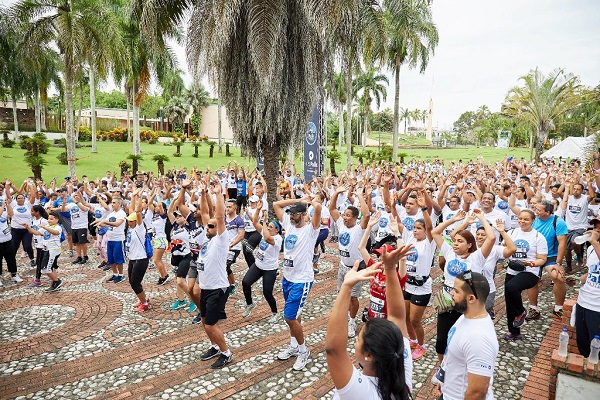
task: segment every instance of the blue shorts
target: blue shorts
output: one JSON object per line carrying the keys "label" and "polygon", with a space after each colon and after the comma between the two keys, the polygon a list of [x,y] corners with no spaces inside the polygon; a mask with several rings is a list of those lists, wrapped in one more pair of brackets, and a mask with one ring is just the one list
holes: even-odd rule
{"label": "blue shorts", "polygon": [[313,285],[313,282],[301,283],[294,283],[287,280],[286,281],[285,276],[282,280],[282,286],[285,304],[284,307],[284,318],[290,320],[296,320],[301,314],[309,293]]}
{"label": "blue shorts", "polygon": [[108,264],[111,265],[115,264],[120,265],[124,264],[125,262],[124,245],[124,241],[107,241],[107,252]]}

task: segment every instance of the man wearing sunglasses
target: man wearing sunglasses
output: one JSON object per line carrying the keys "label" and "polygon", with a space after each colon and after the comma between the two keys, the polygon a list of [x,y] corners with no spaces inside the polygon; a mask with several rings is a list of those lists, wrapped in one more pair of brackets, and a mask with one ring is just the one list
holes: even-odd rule
{"label": "man wearing sunglasses", "polygon": [[454,309],[463,314],[449,331],[446,351],[441,365],[435,377],[441,382],[437,389],[442,393],[440,399],[446,400],[461,399],[486,399],[493,398],[492,387],[495,361],[498,353],[499,347],[494,325],[485,308],[485,302],[489,292],[489,285],[486,278],[481,274],[467,270],[456,277],[451,293]]}

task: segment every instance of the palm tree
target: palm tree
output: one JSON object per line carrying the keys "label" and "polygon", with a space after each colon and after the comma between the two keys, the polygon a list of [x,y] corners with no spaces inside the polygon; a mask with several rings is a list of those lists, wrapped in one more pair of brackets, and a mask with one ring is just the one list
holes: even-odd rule
{"label": "palm tree", "polygon": [[172,125],[172,132],[176,131],[175,130],[175,125],[179,125],[184,123],[186,117],[190,114],[191,106],[184,97],[176,96],[178,97],[172,97],[164,108],[164,115],[168,118]]}
{"label": "palm tree", "polygon": [[11,9],[12,19],[19,21],[26,21],[26,33],[24,37],[24,42],[39,43],[56,43],[64,60],[64,71],[67,149],[67,158],[70,176],[75,175],[75,139],[73,127],[73,86],[76,70],[80,62],[85,59],[85,54],[88,48],[99,48],[110,44],[111,33],[104,27],[113,17],[106,3],[93,0],[20,0]]}
{"label": "palm tree", "polygon": [[[389,84],[388,78],[383,74],[381,74],[379,68],[371,67],[364,72],[361,73],[355,81],[354,92],[357,96],[359,92],[363,92],[361,96],[363,100],[364,110],[364,125],[362,142],[363,153],[366,145],[366,139],[370,130],[370,126],[369,121],[371,113],[371,104],[374,98],[378,110],[382,100],[385,101],[387,94],[386,86]],[[385,85],[381,83],[385,81]]]}
{"label": "palm tree", "polygon": [[386,58],[389,68],[393,70],[395,78],[393,156],[393,161],[397,161],[398,155],[398,138],[400,115],[399,101],[400,93],[400,70],[402,65],[408,64],[409,68],[419,67],[422,74],[425,70],[429,61],[429,56],[433,54],[439,40],[437,28],[433,22],[428,0],[384,0],[383,4],[386,10],[385,17],[387,29]]}
{"label": "palm tree", "polygon": [[193,83],[189,89],[185,91],[184,95],[186,102],[191,106],[192,110],[192,116],[196,118],[199,126],[202,120],[202,109],[209,105],[210,98],[208,93],[204,87],[200,84]]}
{"label": "palm tree", "polygon": [[328,97],[333,103],[338,112],[338,141],[339,147],[341,150],[344,133],[344,106],[346,102],[346,89],[344,76],[342,72],[334,72],[332,76],[328,80],[325,87]]}
{"label": "palm tree", "polygon": [[410,124],[411,121],[413,116],[411,111],[407,108],[401,108],[400,111],[400,119],[405,121],[404,122],[404,135],[408,134],[407,133],[407,124]]}
{"label": "palm tree", "polygon": [[535,159],[539,161],[541,155],[550,130],[554,129],[560,119],[577,106],[581,98],[579,94],[582,88],[579,82],[579,78],[571,74],[567,74],[561,69],[554,70],[546,76],[536,68],[520,78],[524,85],[512,88],[505,101],[504,113],[510,116],[518,118],[528,122],[535,128],[536,134]]}

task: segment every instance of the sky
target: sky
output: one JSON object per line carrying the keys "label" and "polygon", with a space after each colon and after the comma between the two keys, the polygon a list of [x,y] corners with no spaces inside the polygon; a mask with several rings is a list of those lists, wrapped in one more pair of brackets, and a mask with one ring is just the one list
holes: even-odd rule
{"label": "sky", "polygon": [[[412,109],[427,109],[430,97],[433,99],[433,125],[440,129],[451,129],[453,123],[464,111],[473,111],[486,104],[492,112],[498,111],[508,91],[519,83],[519,78],[537,67],[546,75],[558,67],[579,76],[583,85],[592,86],[600,85],[600,0],[595,0],[433,0],[432,8],[433,20],[439,31],[439,43],[424,74],[405,68],[401,70],[400,93],[400,107]],[[393,76],[390,71],[387,99],[381,107],[393,109],[394,90]],[[187,71],[184,47],[176,47],[176,53],[182,70]],[[0,0],[5,5],[13,4],[15,0]],[[115,86],[109,83],[102,90],[110,90]],[[186,84],[192,83],[188,74],[184,77]],[[205,79],[203,84],[212,92]]]}

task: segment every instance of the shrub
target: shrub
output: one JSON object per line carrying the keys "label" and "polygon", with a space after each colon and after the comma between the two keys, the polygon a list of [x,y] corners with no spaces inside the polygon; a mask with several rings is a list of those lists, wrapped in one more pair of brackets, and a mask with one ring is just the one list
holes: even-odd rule
{"label": "shrub", "polygon": [[57,157],[57,158],[62,165],[66,165],[68,164],[67,157],[67,152],[65,151],[61,153]]}
{"label": "shrub", "polygon": [[8,138],[8,135],[9,131],[1,131],[3,135],[2,146],[2,147],[7,148],[12,148],[16,143],[15,141]]}
{"label": "shrub", "polygon": [[81,126],[79,131],[79,135],[78,140],[81,141],[91,141],[91,137],[92,137],[90,128],[86,126]]}

